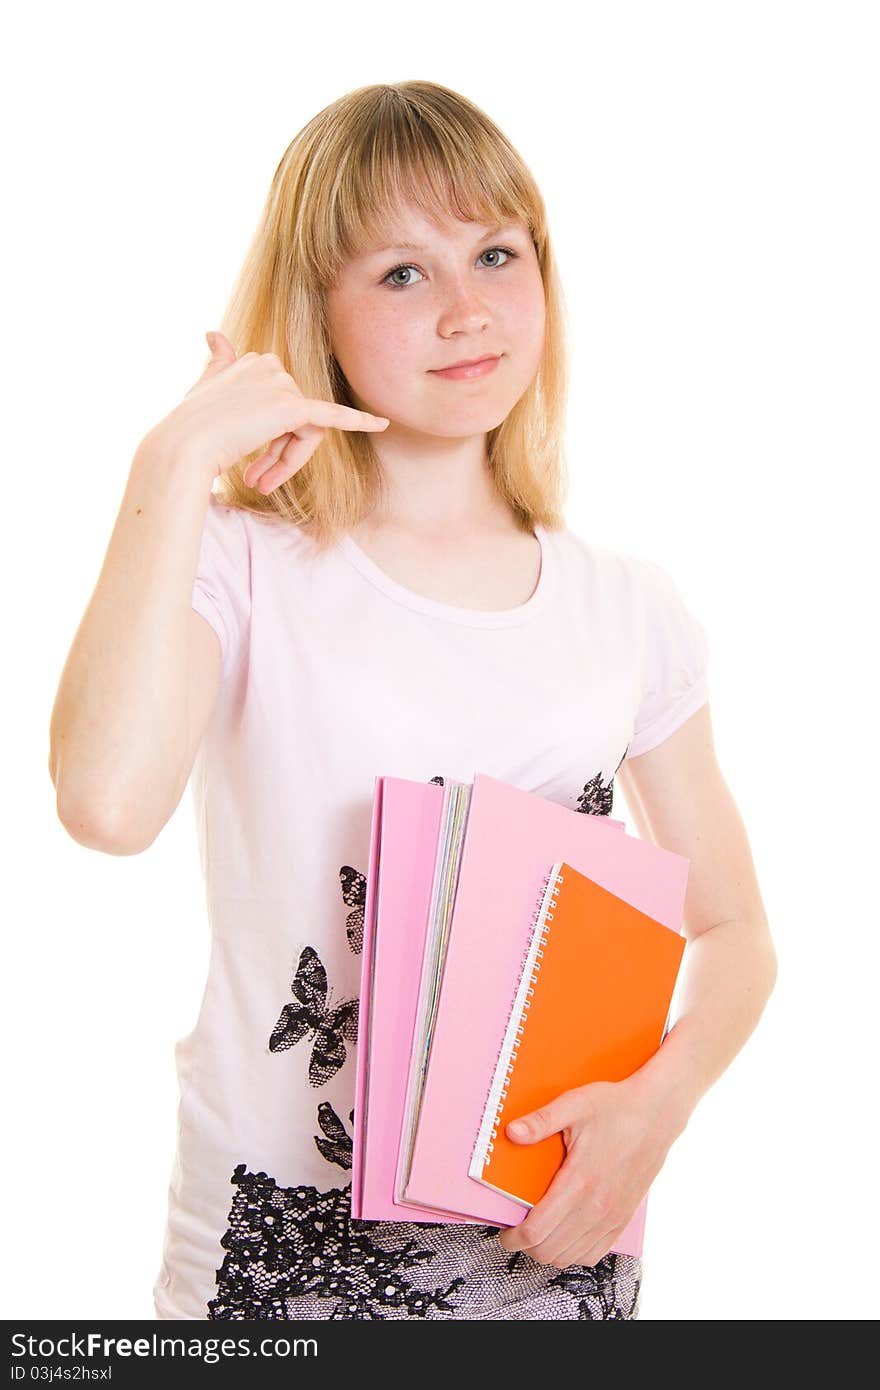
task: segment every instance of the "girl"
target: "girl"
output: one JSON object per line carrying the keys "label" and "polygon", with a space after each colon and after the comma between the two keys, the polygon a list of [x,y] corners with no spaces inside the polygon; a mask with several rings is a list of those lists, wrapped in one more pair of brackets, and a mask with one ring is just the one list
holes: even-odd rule
{"label": "girl", "polygon": [[[320,113],[296,136],[277,168],[258,230],[201,380],[138,446],[104,566],[63,673],[52,718],[50,763],[62,822],[79,843],[111,853],[140,853],[153,842],[192,780],[213,947],[196,1026],[175,1045],[181,1107],[163,1256],[153,1292],[158,1319],[622,1319],[638,1317],[642,1261],[610,1251],[703,1094],[750,1036],[774,983],[776,960],[743,826],[715,759],[708,710],[706,634],[658,564],[582,540],[562,519],[565,368],[562,303],[542,199],[524,162],[484,113],[458,94],[426,81],[359,88]],[[375,775],[470,781],[479,770],[590,814],[610,814],[617,773],[641,833],[690,858],[682,1014],[654,1058],[625,1082],[571,1090],[532,1116],[523,1143],[562,1131],[568,1156],[551,1189],[517,1227],[351,1221],[350,1194],[356,1032],[370,816]]]}

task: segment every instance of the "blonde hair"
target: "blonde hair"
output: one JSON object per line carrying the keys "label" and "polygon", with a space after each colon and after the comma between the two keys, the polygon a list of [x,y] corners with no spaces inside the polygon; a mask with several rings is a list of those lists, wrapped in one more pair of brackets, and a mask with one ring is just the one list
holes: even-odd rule
{"label": "blonde hair", "polygon": [[[567,481],[562,441],[567,387],[565,309],[551,246],[543,198],[529,170],[509,141],[482,110],[455,91],[428,81],[413,81],[356,88],[315,115],[288,146],[275,172],[263,212],[220,327],[237,352],[276,352],[305,395],[354,406],[344,375],[332,355],[323,296],[345,262],[384,228],[404,202],[413,202],[428,215],[494,223],[518,220],[530,228],[545,291],[544,351],[534,379],[504,420],[487,434],[488,465],[499,494],[508,503],[522,529],[563,527],[561,508]],[[329,429],[308,462],[269,496],[245,485],[242,474],[270,440],[220,476],[219,497],[229,505],[307,525],[320,548],[330,544],[369,513],[378,498],[381,478],[371,434]]]}

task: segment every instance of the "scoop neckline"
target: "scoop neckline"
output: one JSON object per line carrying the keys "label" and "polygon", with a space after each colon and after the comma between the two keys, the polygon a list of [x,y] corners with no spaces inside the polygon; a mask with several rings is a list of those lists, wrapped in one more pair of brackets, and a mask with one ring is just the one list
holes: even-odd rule
{"label": "scoop neckline", "polygon": [[447,604],[418,593],[397,582],[380,567],[361,547],[348,532],[343,533],[340,542],[341,552],[360,574],[377,589],[394,602],[426,615],[467,626],[494,628],[519,625],[532,619],[545,605],[553,579],[553,562],[551,541],[547,530],[543,525],[537,524],[533,528],[533,533],[538,540],[541,553],[541,566],[535,589],[525,602],[512,608],[495,610],[473,609]]}

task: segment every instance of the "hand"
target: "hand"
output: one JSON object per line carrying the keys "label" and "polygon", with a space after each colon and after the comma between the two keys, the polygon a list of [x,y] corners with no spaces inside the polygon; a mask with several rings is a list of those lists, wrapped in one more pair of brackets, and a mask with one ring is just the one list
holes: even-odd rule
{"label": "hand", "polygon": [[284,483],[308,461],[329,429],[376,432],[386,429],[390,420],[330,400],[306,398],[276,353],[247,352],[238,359],[231,343],[221,332],[208,334],[211,355],[202,374],[177,407],[151,431],[151,436],[210,465],[213,477],[237,466],[252,453],[258,455],[248,462],[242,474],[245,484],[266,495]]}
{"label": "hand", "polygon": [[564,1268],[571,1264],[596,1265],[609,1251],[634,1214],[664,1162],[676,1133],[657,1096],[635,1080],[637,1073],[621,1082],[595,1082],[565,1092],[544,1106],[520,1118],[528,1124],[528,1135],[517,1134],[514,1120],[504,1128],[509,1139],[528,1144],[562,1131],[567,1155],[543,1197],[527,1213],[521,1222],[500,1232],[499,1240],[504,1250],[525,1250],[534,1260]]}

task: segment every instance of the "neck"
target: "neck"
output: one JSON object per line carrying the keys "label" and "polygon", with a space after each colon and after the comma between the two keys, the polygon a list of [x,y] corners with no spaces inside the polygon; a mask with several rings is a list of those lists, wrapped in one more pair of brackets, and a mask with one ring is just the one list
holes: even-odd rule
{"label": "neck", "polygon": [[385,434],[376,450],[379,459],[382,489],[377,505],[366,520],[371,527],[389,527],[420,531],[462,531],[478,525],[510,525],[511,513],[496,489],[489,467],[484,435],[452,439],[433,437],[427,442],[425,435],[399,431],[391,440]]}

